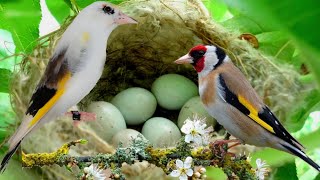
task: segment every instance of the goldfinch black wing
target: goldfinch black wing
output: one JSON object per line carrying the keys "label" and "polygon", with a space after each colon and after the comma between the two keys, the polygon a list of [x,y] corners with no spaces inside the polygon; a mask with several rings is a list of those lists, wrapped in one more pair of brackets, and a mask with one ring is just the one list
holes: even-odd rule
{"label": "goldfinch black wing", "polygon": [[[250,84],[245,78],[240,71],[241,70],[236,69],[240,72],[237,72],[237,76],[230,76],[225,73],[221,73],[218,78],[219,80],[220,88],[223,92],[223,96],[226,103],[228,103],[237,109],[242,113],[247,116],[269,132],[300,149],[305,149],[294,137],[292,137],[289,133],[281,124],[279,120],[276,117],[264,103],[261,100]],[[239,85],[234,87],[234,83]],[[237,79],[231,78],[233,77],[237,77]],[[245,87],[245,89],[242,88]]]}

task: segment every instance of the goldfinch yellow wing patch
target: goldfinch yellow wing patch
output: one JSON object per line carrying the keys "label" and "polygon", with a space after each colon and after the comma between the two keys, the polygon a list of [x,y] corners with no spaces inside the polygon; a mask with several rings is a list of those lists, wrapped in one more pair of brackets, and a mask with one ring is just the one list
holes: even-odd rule
{"label": "goldfinch yellow wing patch", "polygon": [[227,87],[223,77],[220,74],[219,79],[219,81],[222,88],[225,100],[228,103],[239,110],[241,112],[252,119],[253,120],[267,130],[272,133],[276,133],[275,132],[272,126],[260,118],[258,114],[258,110],[251,105],[243,96],[234,94],[231,90]]}
{"label": "goldfinch yellow wing patch", "polygon": [[267,106],[265,106],[261,109],[258,109],[253,106],[244,96],[235,94],[227,87],[225,82],[222,76],[220,74],[219,78],[219,82],[222,88],[225,100],[228,103],[257,123],[262,127],[271,133],[284,140],[292,144],[292,141],[298,144],[302,147],[303,147],[296,139],[291,136],[281,124],[280,122]]}
{"label": "goldfinch yellow wing patch", "polygon": [[[71,73],[69,72],[58,82],[57,89],[54,94],[41,108],[37,110],[37,111],[34,115],[34,117],[29,124],[29,128],[30,127],[37,123],[51,108],[63,94],[65,90],[65,86],[66,82],[70,79],[71,75]],[[43,91],[46,89],[47,88],[40,90]],[[53,91],[49,89],[48,91]],[[44,94],[43,92],[41,93]],[[33,103],[35,103],[34,101]]]}
{"label": "goldfinch yellow wing patch", "polygon": [[275,133],[274,129],[268,124],[263,120],[259,118],[258,111],[258,110],[253,107],[243,96],[239,95],[238,96],[238,101],[249,110],[249,114],[246,116],[248,116],[253,120],[263,127],[269,131],[273,133]]}

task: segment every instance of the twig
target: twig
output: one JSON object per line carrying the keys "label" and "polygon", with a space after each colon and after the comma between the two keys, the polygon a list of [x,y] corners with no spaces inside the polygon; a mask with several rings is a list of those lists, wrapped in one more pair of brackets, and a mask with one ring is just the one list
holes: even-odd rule
{"label": "twig", "polygon": [[[174,169],[176,159],[183,159],[190,155],[192,157],[195,166],[214,166],[221,167],[229,177],[236,175],[239,177],[252,177],[253,180],[255,176],[251,166],[245,156],[237,157],[233,154],[227,152],[227,150],[214,143],[207,146],[193,147],[183,141],[183,138],[177,145],[177,147],[171,148],[153,148],[144,138],[138,137],[132,140],[131,146],[125,148],[121,147],[117,148],[116,152],[112,154],[99,154],[92,156],[72,156],[68,155],[70,147],[80,143],[83,144],[87,141],[81,140],[73,141],[64,145],[55,152],[51,153],[23,154],[22,157],[22,163],[23,167],[27,167],[44,166],[56,164],[60,166],[66,166],[69,170],[73,165],[83,169],[93,164],[97,164],[104,169],[110,169],[113,173],[117,172],[118,175],[123,164],[127,164],[131,165],[138,161],[147,161],[163,169],[164,172],[168,174]],[[124,174],[120,174],[120,179],[124,178]]]}

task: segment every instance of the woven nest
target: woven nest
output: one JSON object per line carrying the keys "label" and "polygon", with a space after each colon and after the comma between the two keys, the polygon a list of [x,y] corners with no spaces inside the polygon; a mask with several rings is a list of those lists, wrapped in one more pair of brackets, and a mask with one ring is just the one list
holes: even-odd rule
{"label": "woven nest", "polygon": [[[150,90],[153,81],[161,75],[169,73],[176,73],[187,77],[197,83],[197,76],[191,66],[178,66],[171,62],[187,52],[193,46],[199,44],[213,44],[218,45],[225,49],[234,62],[246,76],[259,94],[281,119],[285,119],[286,113],[292,106],[297,93],[302,89],[297,82],[298,73],[293,70],[290,66],[286,65],[275,64],[272,59],[261,54],[246,41],[239,39],[240,33],[229,31],[212,20],[207,10],[200,0],[131,0],[119,5],[121,9],[139,21],[138,26],[121,26],[114,31],[108,41],[107,58],[103,74],[97,85],[85,99],[81,101],[80,107],[86,106],[89,102],[99,100],[108,101],[119,92],[130,87],[142,87]],[[56,121],[45,125],[36,131],[24,141],[23,148],[26,152],[36,152],[53,151],[64,143],[76,139],[86,137],[91,144],[73,148],[72,155],[90,155],[100,152],[113,152],[113,148],[90,131],[83,124],[75,129],[69,119],[61,118]],[[18,119],[20,120],[26,109],[31,95],[43,72],[57,42],[72,18],[69,18],[59,30],[41,39],[32,54],[24,58],[21,70],[15,73],[11,89],[12,101]],[[71,176],[64,168],[50,167],[46,172],[49,178],[66,179]]]}

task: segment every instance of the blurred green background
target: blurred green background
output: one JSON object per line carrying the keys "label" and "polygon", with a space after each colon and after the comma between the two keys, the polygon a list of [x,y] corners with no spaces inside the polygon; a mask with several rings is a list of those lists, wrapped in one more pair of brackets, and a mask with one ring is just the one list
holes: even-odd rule
{"label": "blurred green background", "polygon": [[[280,1],[264,0],[205,0],[204,3],[212,15],[213,20],[219,23],[231,31],[237,31],[241,33],[250,33],[257,37],[259,42],[259,50],[266,55],[272,56],[280,63],[287,63],[293,65],[300,74],[300,81],[305,85],[310,87],[310,92],[302,104],[297,104],[297,111],[291,115],[290,126],[297,127],[294,123],[298,124],[301,129],[293,133],[307,148],[307,152],[316,162],[320,163],[320,112],[320,94],[319,90],[320,80],[320,39],[318,27],[320,20],[320,1],[308,0],[303,1],[295,0],[284,0]],[[0,139],[1,143],[10,133],[6,128],[15,122],[15,116],[10,103],[9,88],[9,84],[12,73],[20,67],[15,65],[21,60],[18,54],[30,53],[34,47],[37,40],[40,36],[39,26],[42,14],[39,0],[0,0]],[[252,164],[255,165],[255,159],[260,158],[266,161],[272,168],[272,174],[271,179],[320,179],[320,177],[316,171],[297,158],[285,153],[270,149],[266,149],[252,154]],[[59,24],[63,23],[66,18],[74,13],[74,9],[81,9],[95,0],[45,0],[49,10]],[[217,174],[208,169],[208,176],[214,179],[218,179]],[[126,0],[108,0],[116,5]],[[78,7],[73,6],[75,1]]]}

